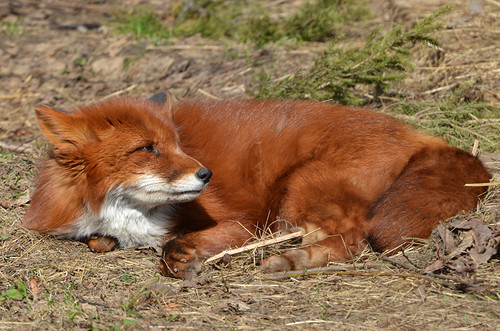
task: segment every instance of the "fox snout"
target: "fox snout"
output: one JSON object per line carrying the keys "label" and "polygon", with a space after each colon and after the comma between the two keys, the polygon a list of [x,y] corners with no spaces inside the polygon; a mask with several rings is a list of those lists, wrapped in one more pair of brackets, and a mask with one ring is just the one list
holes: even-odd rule
{"label": "fox snout", "polygon": [[197,178],[201,180],[204,184],[208,184],[212,175],[212,171],[207,168],[200,168],[195,174]]}

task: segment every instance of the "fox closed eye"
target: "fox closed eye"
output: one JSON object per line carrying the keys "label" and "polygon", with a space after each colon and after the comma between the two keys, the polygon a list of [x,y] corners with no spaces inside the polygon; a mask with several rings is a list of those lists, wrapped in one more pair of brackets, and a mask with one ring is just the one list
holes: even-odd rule
{"label": "fox closed eye", "polygon": [[161,154],[158,151],[155,146],[151,145],[147,145],[136,149],[136,151],[143,151],[149,153],[153,153],[157,155]]}

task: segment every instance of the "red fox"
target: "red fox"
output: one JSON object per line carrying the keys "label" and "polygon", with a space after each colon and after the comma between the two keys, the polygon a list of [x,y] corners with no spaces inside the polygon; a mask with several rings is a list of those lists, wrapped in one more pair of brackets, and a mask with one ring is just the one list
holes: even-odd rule
{"label": "red fox", "polygon": [[189,278],[199,273],[202,259],[231,247],[240,246],[266,227],[275,232],[288,231],[290,227],[300,228],[307,232],[301,247],[264,259],[263,269],[274,271],[318,267],[333,261],[349,259],[369,245],[378,252],[393,249],[413,238],[426,238],[440,221],[475,207],[485,187],[465,187],[466,183],[488,182],[491,176],[480,161],[465,151],[448,146],[442,140],[416,131],[392,118],[366,110],[313,101],[197,100],[181,102],[172,108],[170,95],[161,92],[149,100],[140,101],[130,98],[116,98],[82,108],[70,115],[45,106],[38,106],[36,110],[42,130],[55,147],[45,164],[23,224],[30,229],[76,239],[85,239],[93,251],[104,251],[119,247],[164,243],[160,270],[167,276]]}

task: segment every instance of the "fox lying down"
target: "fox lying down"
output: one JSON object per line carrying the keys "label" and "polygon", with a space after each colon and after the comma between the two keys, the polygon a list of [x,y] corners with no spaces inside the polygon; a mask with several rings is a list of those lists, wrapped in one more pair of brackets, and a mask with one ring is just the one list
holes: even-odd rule
{"label": "fox lying down", "polygon": [[461,212],[473,209],[485,188],[463,186],[467,183],[488,182],[491,176],[481,162],[465,151],[447,146],[442,140],[416,131],[392,118],[369,111],[310,101],[198,100],[181,102],[173,107],[169,93],[160,93],[147,100],[119,97],[82,107],[69,114],[43,105],[36,106],[40,127],[54,148],[42,166],[37,185],[23,223],[27,228],[54,235],[86,241],[92,250],[103,252],[118,247],[125,248],[142,245],[164,245],[160,269],[167,276],[188,278],[199,273],[202,259],[231,247],[240,246],[266,227],[275,232],[288,231],[292,226],[311,234],[304,237],[301,247],[264,259],[263,269],[275,271],[317,267],[329,262],[349,259],[369,245],[378,252],[396,248],[411,238],[427,238],[438,223]]}

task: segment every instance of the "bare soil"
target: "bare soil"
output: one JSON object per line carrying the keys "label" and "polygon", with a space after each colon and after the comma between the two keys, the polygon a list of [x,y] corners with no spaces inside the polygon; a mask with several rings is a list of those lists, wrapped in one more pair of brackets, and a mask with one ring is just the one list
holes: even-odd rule
{"label": "bare soil", "polygon": [[[259,49],[229,41],[212,41],[200,37],[178,38],[172,44],[160,46],[125,35],[116,35],[107,24],[117,10],[141,4],[150,5],[165,22],[170,20],[170,1],[146,0],[107,1],[11,0],[0,3],[0,170],[0,328],[6,329],[251,329],[287,330],[306,329],[449,329],[499,330],[500,326],[500,264],[498,252],[480,263],[471,256],[478,243],[463,244],[469,236],[490,235],[481,254],[500,239],[500,188],[495,185],[475,213],[461,218],[465,222],[485,221],[490,231],[477,228],[454,230],[456,250],[451,251],[443,243],[443,230],[419,248],[410,249],[403,255],[389,258],[367,252],[351,263],[339,263],[303,274],[263,274],[256,262],[265,251],[260,250],[235,256],[226,264],[208,264],[199,282],[193,283],[162,277],[157,268],[159,251],[155,248],[120,250],[104,254],[91,253],[83,243],[60,240],[28,231],[19,226],[32,191],[38,163],[46,153],[48,145],[39,129],[33,109],[35,104],[43,103],[66,110],[108,96],[123,94],[146,96],[167,88],[177,100],[188,97],[247,97],[245,91],[255,85],[255,76],[264,71],[289,72],[311,65],[313,57],[325,46],[321,44],[275,45]],[[443,18],[448,27],[438,34],[445,52],[418,51],[413,56],[418,69],[399,88],[412,100],[431,101],[450,91],[456,82],[474,81],[472,99],[500,107],[500,3],[494,0],[476,1],[456,1],[418,0],[409,2],[374,0],[371,4],[374,14],[373,24],[411,24],[444,4],[454,3],[457,9]],[[286,15],[304,1],[268,1],[269,12]],[[500,155],[482,153],[486,165],[500,178]],[[434,272],[424,271],[427,266],[440,264]]]}

